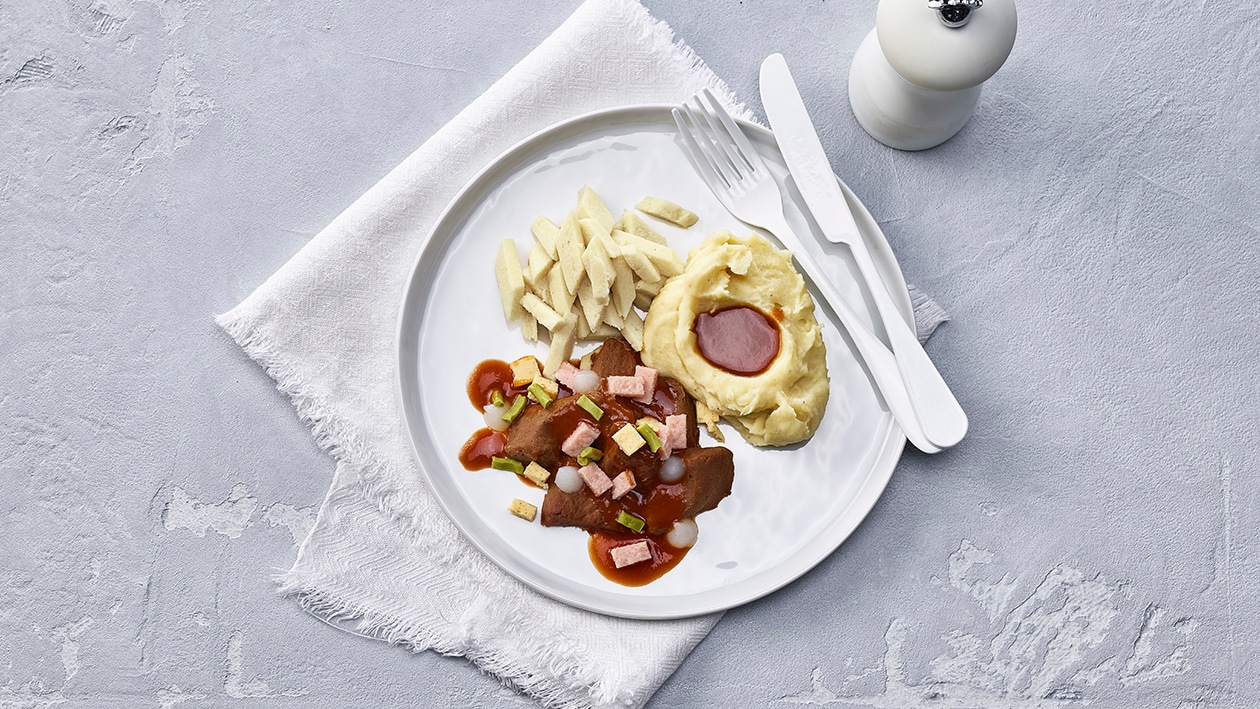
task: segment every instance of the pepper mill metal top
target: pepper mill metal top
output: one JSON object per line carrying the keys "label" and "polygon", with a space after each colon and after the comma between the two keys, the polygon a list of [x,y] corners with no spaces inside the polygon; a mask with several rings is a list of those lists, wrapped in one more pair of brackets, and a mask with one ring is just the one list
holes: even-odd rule
{"label": "pepper mill metal top", "polygon": [[937,11],[938,17],[945,26],[951,28],[958,28],[964,26],[970,21],[973,10],[980,8],[983,4],[983,0],[928,0],[928,7]]}
{"label": "pepper mill metal top", "polygon": [[[880,49],[896,72],[913,85],[933,91],[955,91],[977,86],[988,79],[1002,66],[1013,46],[1016,32],[1015,0],[983,0],[983,7],[978,9],[979,0],[935,0],[943,4],[939,9],[929,9],[926,0],[880,0],[876,15],[876,27]],[[939,18],[942,11],[954,18],[965,9],[965,28],[950,28]]]}

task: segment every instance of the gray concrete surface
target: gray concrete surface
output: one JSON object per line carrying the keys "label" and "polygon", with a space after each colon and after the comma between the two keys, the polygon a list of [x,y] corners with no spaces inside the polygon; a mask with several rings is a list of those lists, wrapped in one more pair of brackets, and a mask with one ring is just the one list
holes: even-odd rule
{"label": "gray concrete surface", "polygon": [[[875,2],[646,0],[755,109],[758,62],[773,50],[787,53],[835,165],[884,225],[908,275],[954,314],[928,347],[972,417],[972,434],[956,450],[934,457],[908,452],[875,512],[837,553],[788,589],[729,613],[656,696],[651,706],[1075,707],[1257,707],[1260,568],[1256,349],[1260,217],[1260,10],[1251,2],[1020,4],[1021,34],[1007,66],[990,82],[974,120],[948,145],[920,154],[896,153],[867,139],[849,113],[843,85],[851,56],[873,21]],[[267,377],[212,324],[349,204],[558,25],[577,3],[248,2],[241,0],[0,0],[0,706],[515,706],[527,703],[461,660],[408,652],[329,628],[274,592],[271,575],[289,565],[333,470]]]}

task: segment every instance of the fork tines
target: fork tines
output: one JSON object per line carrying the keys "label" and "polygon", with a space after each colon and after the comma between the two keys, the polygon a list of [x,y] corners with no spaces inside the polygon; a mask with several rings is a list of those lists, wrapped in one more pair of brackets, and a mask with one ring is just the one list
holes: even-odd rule
{"label": "fork tines", "polygon": [[710,90],[705,89],[672,113],[684,142],[698,168],[707,179],[721,182],[727,189],[737,189],[741,182],[752,177],[760,178],[759,171],[764,174],[765,166],[755,149],[734,120],[717,100]]}

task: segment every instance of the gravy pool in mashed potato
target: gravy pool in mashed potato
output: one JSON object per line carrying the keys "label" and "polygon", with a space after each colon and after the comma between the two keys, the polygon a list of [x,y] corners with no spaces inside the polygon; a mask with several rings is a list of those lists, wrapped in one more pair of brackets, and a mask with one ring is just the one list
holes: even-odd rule
{"label": "gravy pool in mashed potato", "polygon": [[829,395],[825,348],[812,300],[799,273],[793,267],[790,254],[776,249],[760,236],[739,237],[727,231],[717,231],[690,253],[683,273],[669,280],[653,301],[645,321],[642,356],[646,365],[680,381],[689,393],[734,425],[752,445],[787,446],[811,437],[822,419]]}

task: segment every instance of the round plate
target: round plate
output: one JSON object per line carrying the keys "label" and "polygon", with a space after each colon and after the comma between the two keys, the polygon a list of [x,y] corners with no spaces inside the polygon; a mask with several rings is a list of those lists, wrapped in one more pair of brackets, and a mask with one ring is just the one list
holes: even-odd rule
{"label": "round plate", "polygon": [[[582,115],[530,137],[500,156],[461,191],[438,221],[419,255],[404,295],[399,324],[399,383],[406,428],[430,488],[465,537],[508,573],[542,593],[562,602],[604,614],[639,619],[679,618],[723,610],[758,598],[791,582],[831,553],[859,524],[882,493],[905,444],[904,437],[872,387],[841,326],[827,307],[820,307],[832,393],[820,428],[810,441],[784,449],[754,448],[728,427],[725,445],[735,453],[735,479],[731,496],[698,518],[699,540],[677,567],[645,587],[624,587],[601,577],[588,556],[586,531],[530,524],[506,512],[513,497],[541,505],[543,493],[498,470],[467,472],[456,459],[461,446],[483,423],[464,391],[467,376],[483,359],[511,360],[532,352],[544,359],[546,346],[525,341],[516,326],[505,324],[492,266],[501,240],[513,237],[523,255],[532,243],[529,224],[541,214],[558,223],[576,204],[578,189],[589,184],[617,215],[649,194],[671,200],[698,213],[701,222],[687,231],[649,219],[681,256],[714,230],[751,231],[723,208],[689,165],[667,106],[635,106]],[[869,321],[874,310],[846,248],[824,242],[807,216],[769,130],[744,122],[745,129],[784,188],[788,221],[857,312]],[[873,218],[845,187],[858,224],[902,312],[912,321],[910,302],[897,263]]]}

